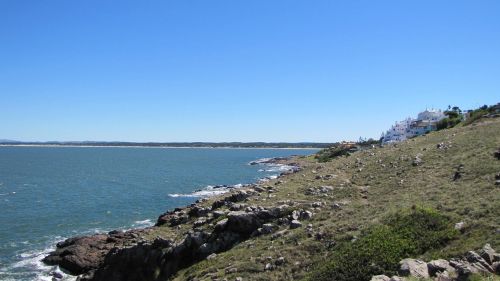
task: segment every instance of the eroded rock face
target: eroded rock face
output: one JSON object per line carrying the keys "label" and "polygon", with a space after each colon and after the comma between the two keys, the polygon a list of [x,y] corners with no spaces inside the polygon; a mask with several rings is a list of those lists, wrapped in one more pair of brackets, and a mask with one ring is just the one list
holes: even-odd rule
{"label": "eroded rock face", "polygon": [[84,273],[97,268],[103,264],[106,255],[113,249],[117,247],[125,247],[128,245],[136,244],[140,239],[140,234],[149,230],[145,229],[125,232],[115,231],[106,234],[78,237],[71,238],[57,244],[56,250],[43,259],[43,262],[49,265],[59,265],[68,271],[72,274],[77,275]]}
{"label": "eroded rock face", "polygon": [[[84,274],[78,280],[85,281],[102,281],[163,280],[167,279],[181,269],[189,266],[214,254],[228,250],[238,243],[247,239],[251,236],[269,234],[275,231],[278,227],[271,222],[289,214],[289,207],[285,204],[269,210],[260,206],[249,206],[246,211],[233,211],[228,213],[226,217],[215,224],[212,232],[197,229],[194,224],[193,230],[189,231],[181,242],[175,243],[169,240],[158,238],[153,241],[144,241],[139,234],[147,230],[123,232],[118,231],[107,234],[73,238],[59,244],[57,250],[44,259],[47,264],[58,265],[74,274]],[[197,208],[192,206],[188,214],[193,219],[206,221],[206,217],[197,217],[201,215],[214,216],[207,209]],[[164,215],[170,218],[166,221],[171,222],[171,219],[187,215],[185,210],[178,209]]]}

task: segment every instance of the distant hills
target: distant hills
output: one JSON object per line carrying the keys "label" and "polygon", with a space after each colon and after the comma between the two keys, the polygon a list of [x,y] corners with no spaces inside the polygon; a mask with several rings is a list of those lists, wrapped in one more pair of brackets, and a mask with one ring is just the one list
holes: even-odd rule
{"label": "distant hills", "polygon": [[278,142],[126,142],[114,141],[110,142],[90,141],[73,141],[61,142],[57,141],[39,142],[25,142],[12,140],[0,139],[0,145],[14,145],[53,146],[84,146],[107,147],[166,147],[191,147],[195,148],[198,147],[227,148],[325,148],[334,145],[333,143],[325,143],[303,142],[296,143]]}

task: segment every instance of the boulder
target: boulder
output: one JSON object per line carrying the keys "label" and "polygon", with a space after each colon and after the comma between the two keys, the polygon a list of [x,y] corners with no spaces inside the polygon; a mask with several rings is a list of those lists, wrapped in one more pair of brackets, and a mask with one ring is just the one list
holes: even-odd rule
{"label": "boulder", "polygon": [[195,205],[189,210],[188,215],[191,217],[202,217],[207,215],[210,211],[210,209]]}
{"label": "boulder", "polygon": [[72,274],[77,275],[82,274],[90,270],[98,268],[103,262],[106,254],[115,244],[107,241],[109,236],[107,235],[92,235],[94,236],[79,237],[71,238],[57,244],[57,249],[42,260],[43,262],[49,265],[58,265]]}
{"label": "boulder", "polygon": [[228,214],[228,219],[226,225],[226,229],[235,232],[243,234],[250,234],[257,229],[262,226],[261,221],[255,213],[251,213],[240,211],[233,211]]}
{"label": "boulder", "polygon": [[434,260],[428,263],[427,264],[428,271],[430,276],[437,276],[438,274],[446,271],[451,273],[455,271],[453,267],[451,267],[448,261],[443,259],[437,259],[439,260]]}
{"label": "boulder", "polygon": [[263,224],[261,228],[259,228],[259,234],[269,234],[275,231],[278,227],[276,225],[269,223],[265,223],[267,224]]}
{"label": "boulder", "polygon": [[300,221],[296,220],[292,220],[290,223],[290,228],[293,229],[297,228],[302,227],[302,223]]}
{"label": "boulder", "polygon": [[284,257],[280,257],[275,261],[275,265],[278,266],[283,265],[285,263],[285,259]]}
{"label": "boulder", "polygon": [[429,278],[429,274],[428,270],[427,265],[426,263],[420,260],[408,258],[401,261],[400,264],[399,274],[403,276],[410,276],[418,278]]}
{"label": "boulder", "polygon": [[495,274],[500,275],[500,262],[494,262],[491,266],[494,271]]}
{"label": "boulder", "polygon": [[479,255],[489,264],[493,264],[495,257],[496,252],[495,251],[490,245],[491,244],[485,244],[485,246],[479,251]]}
{"label": "boulder", "polygon": [[313,213],[309,211],[306,210],[306,211],[303,210],[301,211],[300,212],[299,218],[305,220],[311,219],[313,215]]}
{"label": "boulder", "polygon": [[466,253],[466,258],[469,263],[471,263],[472,266],[476,268],[481,272],[493,272],[493,270],[489,264],[477,253],[474,251],[470,251]]}

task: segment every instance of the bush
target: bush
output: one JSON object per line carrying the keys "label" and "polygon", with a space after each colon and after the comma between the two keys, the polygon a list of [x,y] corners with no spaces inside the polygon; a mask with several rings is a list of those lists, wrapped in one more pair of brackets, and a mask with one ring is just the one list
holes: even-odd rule
{"label": "bush", "polygon": [[490,111],[486,108],[482,107],[481,108],[471,111],[468,115],[468,117],[466,121],[465,120],[464,125],[468,125],[482,118],[483,116],[488,114],[489,112]]}
{"label": "bush", "polygon": [[431,249],[440,248],[459,233],[453,227],[449,219],[433,210],[424,208],[415,208],[409,211],[392,215],[386,219],[383,225],[373,226],[363,233],[359,239],[354,242],[347,242],[339,246],[329,259],[310,274],[306,280],[322,281],[335,280],[356,281],[369,280],[374,275],[385,274],[390,276],[395,274],[399,267],[399,261],[410,256],[422,254]]}
{"label": "bush", "polygon": [[327,162],[338,157],[342,156],[346,156],[350,155],[351,149],[353,148],[341,146],[336,146],[338,147],[335,147],[324,149],[317,153],[315,157],[319,162]]}

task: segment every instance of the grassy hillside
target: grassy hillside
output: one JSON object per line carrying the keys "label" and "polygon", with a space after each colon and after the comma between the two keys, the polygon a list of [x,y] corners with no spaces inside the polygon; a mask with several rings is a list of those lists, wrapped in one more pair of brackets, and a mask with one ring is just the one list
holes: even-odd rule
{"label": "grassy hillside", "polygon": [[[296,209],[313,211],[312,219],[302,220],[303,226],[292,230],[284,224],[272,234],[251,238],[228,251],[219,254],[178,272],[171,280],[235,280],[238,276],[245,280],[302,280],[330,260],[343,244],[357,239],[365,230],[381,224],[387,218],[404,210],[409,210],[415,205],[435,210],[440,214],[447,217],[453,225],[463,221],[464,227],[453,239],[442,246],[429,249],[417,255],[425,259],[441,257],[446,258],[456,256],[489,243],[496,249],[500,249],[500,186],[495,186],[495,175],[500,173],[500,160],[495,159],[493,154],[500,146],[500,119],[496,118],[429,134],[398,144],[357,152],[347,157],[343,156],[326,163],[319,163],[312,157],[293,159],[303,167],[302,171],[267,183],[262,186],[272,191],[250,197],[244,204],[267,207],[277,206],[286,203]],[[176,229],[165,226],[160,227],[150,235],[173,238],[190,228],[186,225]],[[201,203],[209,207],[215,199]]]}

